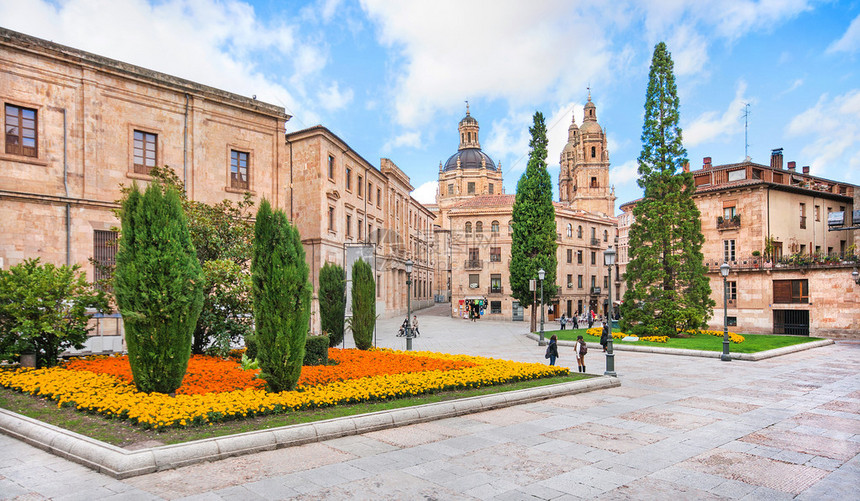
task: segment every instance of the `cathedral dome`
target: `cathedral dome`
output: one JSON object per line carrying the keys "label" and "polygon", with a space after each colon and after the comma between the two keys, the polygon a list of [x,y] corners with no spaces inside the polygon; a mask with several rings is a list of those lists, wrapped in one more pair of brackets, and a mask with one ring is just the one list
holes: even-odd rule
{"label": "cathedral dome", "polygon": [[597,133],[601,133],[602,129],[599,124],[595,121],[584,121],[579,131],[583,134]]}
{"label": "cathedral dome", "polygon": [[466,169],[477,169],[484,168],[495,171],[497,167],[493,160],[479,148],[467,148],[461,150],[454,154],[445,162],[443,170],[445,171],[456,170],[458,167],[458,158],[459,160],[459,168]]}

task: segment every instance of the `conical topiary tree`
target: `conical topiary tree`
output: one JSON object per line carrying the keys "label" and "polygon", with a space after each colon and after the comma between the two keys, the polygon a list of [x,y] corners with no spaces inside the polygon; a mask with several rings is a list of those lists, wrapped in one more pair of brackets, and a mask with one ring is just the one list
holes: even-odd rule
{"label": "conical topiary tree", "polygon": [[261,370],[261,377],[266,380],[269,391],[277,392],[294,389],[301,373],[309,321],[311,297],[311,286],[308,280],[309,270],[298,231],[291,225],[283,211],[279,210],[272,211],[270,203],[264,199],[257,213],[255,225],[252,267],[252,287],[255,318],[255,334],[257,349],[257,357]]}
{"label": "conical topiary tree", "polygon": [[135,385],[142,392],[172,393],[182,384],[190,355],[193,332],[203,304],[202,273],[189,233],[179,194],[173,187],[163,188],[159,183],[151,183],[143,195],[135,184],[123,202],[121,212],[122,234],[116,258],[114,288],[117,306],[123,317],[130,363]]}
{"label": "conical topiary tree", "polygon": [[372,345],[373,333],[376,321],[375,304],[376,291],[371,265],[360,258],[353,264],[352,271],[352,316],[350,320],[350,325],[356,347],[362,350],[368,350]]}
{"label": "conical topiary tree", "polygon": [[345,298],[345,274],[343,268],[338,265],[326,262],[320,271],[318,299],[319,303],[322,331],[329,336],[329,347],[337,346],[343,340],[344,332]]}

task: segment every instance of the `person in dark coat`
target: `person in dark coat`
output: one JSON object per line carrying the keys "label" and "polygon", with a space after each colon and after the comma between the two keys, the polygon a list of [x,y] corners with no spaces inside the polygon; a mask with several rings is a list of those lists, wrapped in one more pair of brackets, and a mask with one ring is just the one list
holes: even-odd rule
{"label": "person in dark coat", "polygon": [[547,354],[550,360],[550,365],[554,367],[557,357],[558,359],[557,336],[553,334],[550,339],[549,343],[547,347]]}
{"label": "person in dark coat", "polygon": [[600,344],[602,347],[604,352],[606,352],[608,343],[609,335],[609,329],[607,324],[604,320],[603,325],[602,333],[600,339]]}

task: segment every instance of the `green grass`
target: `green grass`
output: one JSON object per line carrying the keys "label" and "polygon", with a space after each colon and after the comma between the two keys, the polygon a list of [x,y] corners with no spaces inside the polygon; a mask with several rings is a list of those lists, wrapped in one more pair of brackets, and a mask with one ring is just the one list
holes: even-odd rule
{"label": "green grass", "polygon": [[0,407],[119,447],[165,445],[304,423],[438,402],[569,382],[592,377],[584,374],[572,374],[565,376],[559,376],[466,390],[452,391],[382,402],[365,403],[265,416],[214,424],[210,426],[195,427],[157,431],[141,429],[124,420],[104,418],[98,415],[84,413],[69,407],[60,408],[52,401],[0,387]]}
{"label": "green grass", "polygon": [[[730,343],[730,352],[739,353],[756,353],[782,347],[805,343],[823,339],[812,337],[771,335],[741,334],[746,339],[742,344]],[[721,352],[723,338],[701,334],[683,338],[670,338],[667,343],[659,343],[643,341],[627,342],[615,339],[613,345],[638,345]],[[599,337],[586,335],[586,329],[576,329],[574,330],[565,330],[545,331],[544,335],[548,338],[554,334],[561,340],[575,341],[578,335],[582,335],[586,342],[599,342]]]}

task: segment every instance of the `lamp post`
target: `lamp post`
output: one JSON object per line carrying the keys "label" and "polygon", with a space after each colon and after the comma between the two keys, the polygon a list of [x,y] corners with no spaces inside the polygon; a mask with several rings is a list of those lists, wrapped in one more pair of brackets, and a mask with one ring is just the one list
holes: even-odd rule
{"label": "lamp post", "polygon": [[852,272],[852,278],[856,284],[860,285],[860,273],[858,273],[857,269],[854,269]]}
{"label": "lamp post", "polygon": [[721,356],[721,361],[732,361],[731,357],[729,353],[729,342],[727,326],[727,298],[728,294],[727,287],[727,278],[731,269],[729,263],[723,263],[720,267],[720,273],[723,277],[724,293],[724,329],[723,352]]}
{"label": "lamp post", "polygon": [[407,278],[406,284],[407,286],[407,322],[406,333],[407,351],[412,351],[412,343],[413,335],[411,321],[411,287],[412,283],[411,279],[411,275],[413,268],[413,261],[409,258],[405,263]]}
{"label": "lamp post", "polygon": [[544,316],[543,293],[543,283],[545,276],[545,270],[541,268],[538,272],[538,277],[540,281],[540,308],[541,312],[540,327],[540,334],[539,345],[542,346],[546,344],[544,336]]}
{"label": "lamp post", "polygon": [[606,357],[606,368],[604,375],[615,377],[617,376],[614,367],[614,356],[612,332],[612,321],[611,317],[612,303],[612,267],[615,261],[616,252],[611,245],[604,253],[604,264],[608,267],[609,279],[608,295],[609,307],[607,314],[609,318],[607,323],[608,333]]}

